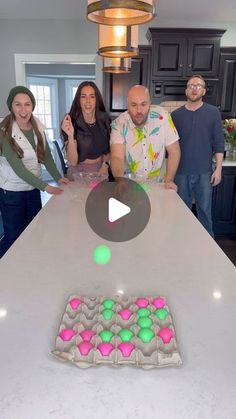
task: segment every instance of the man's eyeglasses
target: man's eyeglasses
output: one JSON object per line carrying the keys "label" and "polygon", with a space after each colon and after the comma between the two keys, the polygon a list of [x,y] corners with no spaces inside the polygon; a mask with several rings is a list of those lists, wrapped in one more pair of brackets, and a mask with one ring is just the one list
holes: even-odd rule
{"label": "man's eyeglasses", "polygon": [[205,86],[199,83],[197,84],[189,84],[187,85],[187,89],[192,89],[190,90],[194,89],[201,90],[199,89],[205,88]]}

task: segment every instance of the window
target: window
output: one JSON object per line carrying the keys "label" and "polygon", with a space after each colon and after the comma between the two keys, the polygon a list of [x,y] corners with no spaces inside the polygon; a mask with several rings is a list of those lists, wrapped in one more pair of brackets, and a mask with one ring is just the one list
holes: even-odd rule
{"label": "window", "polygon": [[57,80],[42,77],[27,77],[27,85],[34,95],[36,100],[36,106],[33,113],[43,124],[46,128],[46,132],[49,139],[53,140],[59,136],[58,110],[58,93]]}

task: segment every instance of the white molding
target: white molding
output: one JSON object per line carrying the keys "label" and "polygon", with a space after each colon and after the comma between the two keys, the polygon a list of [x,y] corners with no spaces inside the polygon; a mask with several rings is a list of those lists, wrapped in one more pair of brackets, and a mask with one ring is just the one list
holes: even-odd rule
{"label": "white molding", "polygon": [[16,85],[26,85],[25,66],[26,63],[31,64],[78,64],[85,63],[83,64],[96,63],[96,78],[95,82],[102,93],[103,89],[103,85],[102,70],[101,71],[102,64],[99,55],[83,54],[14,54],[15,66],[15,71]]}

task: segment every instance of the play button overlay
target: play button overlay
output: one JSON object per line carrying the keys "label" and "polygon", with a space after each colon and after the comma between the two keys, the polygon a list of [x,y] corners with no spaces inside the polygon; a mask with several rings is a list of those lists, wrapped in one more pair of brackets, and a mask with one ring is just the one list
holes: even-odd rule
{"label": "play button overlay", "polygon": [[113,222],[117,220],[130,213],[131,209],[131,208],[114,198],[109,198],[109,205],[108,214],[108,218],[110,222]]}
{"label": "play button overlay", "polygon": [[120,178],[114,182],[109,182],[105,180],[99,183],[92,189],[87,198],[85,208],[86,216],[88,223],[93,231],[102,238],[114,242],[121,242],[131,240],[140,234],[144,229],[149,221],[151,209],[150,201],[145,189],[145,185],[138,184],[132,180],[124,178]]}

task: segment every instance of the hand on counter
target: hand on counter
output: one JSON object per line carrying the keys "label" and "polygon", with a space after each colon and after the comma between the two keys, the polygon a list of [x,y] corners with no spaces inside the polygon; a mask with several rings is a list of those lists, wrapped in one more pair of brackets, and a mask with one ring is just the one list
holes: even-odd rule
{"label": "hand on counter", "polygon": [[61,188],[52,186],[51,185],[47,185],[45,189],[46,192],[50,194],[57,195],[61,194],[64,191]]}
{"label": "hand on counter", "polygon": [[57,181],[59,182],[57,183],[62,184],[69,184],[70,182],[70,180],[68,178],[64,177],[63,177]]}
{"label": "hand on counter", "polygon": [[177,185],[172,181],[166,181],[165,184],[165,188],[167,189],[171,189],[177,192]]}

